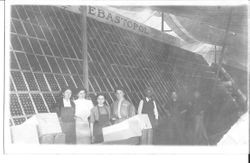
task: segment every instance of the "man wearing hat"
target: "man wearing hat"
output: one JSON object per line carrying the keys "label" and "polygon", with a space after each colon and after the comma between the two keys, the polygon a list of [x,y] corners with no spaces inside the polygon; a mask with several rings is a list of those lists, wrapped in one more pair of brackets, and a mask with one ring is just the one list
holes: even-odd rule
{"label": "man wearing hat", "polygon": [[145,89],[144,94],[145,92],[145,97],[140,101],[138,109],[138,114],[147,114],[150,120],[152,126],[153,128],[156,124],[158,119],[158,112],[155,100],[152,98],[153,94],[153,89],[150,87],[149,87]]}
{"label": "man wearing hat", "polygon": [[182,107],[181,100],[176,91],[172,91],[171,95],[171,99],[169,103],[169,107],[170,119],[169,124],[171,131],[170,133],[171,141],[168,143],[182,145],[185,143],[184,140],[184,131],[182,117],[182,113],[184,113],[182,109]]}
{"label": "man wearing hat", "polygon": [[145,97],[140,101],[138,108],[138,114],[147,114],[149,118],[150,122],[152,126],[152,129],[146,130],[144,135],[144,132],[142,138],[141,143],[144,144],[152,144],[153,142],[153,132],[157,125],[158,121],[158,112],[155,100],[151,97],[153,97],[153,89],[151,87],[147,87],[144,92],[145,93]]}
{"label": "man wearing hat", "polygon": [[121,87],[117,87],[119,88],[116,88],[115,92],[117,99],[111,106],[112,114],[112,121],[114,121],[114,123],[118,123],[127,119],[135,115],[135,109],[134,105],[127,100],[125,99],[124,94],[125,96],[124,89]]}

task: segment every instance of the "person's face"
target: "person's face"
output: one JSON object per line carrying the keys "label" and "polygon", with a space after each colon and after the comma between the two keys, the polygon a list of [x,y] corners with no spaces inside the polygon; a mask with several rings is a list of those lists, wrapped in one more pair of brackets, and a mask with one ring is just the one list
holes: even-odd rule
{"label": "person's face", "polygon": [[121,99],[124,98],[124,92],[121,90],[117,90],[116,92],[116,96],[119,101]]}
{"label": "person's face", "polygon": [[101,95],[97,97],[98,106],[99,105],[103,105],[105,101],[105,100],[104,96]]}
{"label": "person's face", "polygon": [[195,98],[199,98],[200,95],[199,92],[195,92],[194,96]]}
{"label": "person's face", "polygon": [[172,96],[173,101],[176,101],[177,99],[177,95],[175,91],[174,93],[173,91]]}
{"label": "person's face", "polygon": [[151,97],[153,93],[154,92],[150,89],[147,89],[145,92],[146,97]]}
{"label": "person's face", "polygon": [[63,94],[65,99],[70,99],[72,93],[71,90],[69,90],[69,89],[65,91],[64,94]]}
{"label": "person's face", "polygon": [[86,95],[86,92],[83,90],[81,90],[78,94],[78,98],[80,99],[84,99]]}

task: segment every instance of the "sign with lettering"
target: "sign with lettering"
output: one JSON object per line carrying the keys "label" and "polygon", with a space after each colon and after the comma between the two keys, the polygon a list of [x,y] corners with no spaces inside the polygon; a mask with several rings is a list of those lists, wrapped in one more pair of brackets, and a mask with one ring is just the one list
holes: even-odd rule
{"label": "sign with lettering", "polygon": [[133,20],[130,19],[115,13],[103,8],[98,6],[99,7],[93,6],[88,6],[87,10],[87,14],[89,17],[93,17],[96,19],[113,24],[115,24],[119,26],[127,29],[132,30],[138,33],[141,33],[145,35],[149,35],[150,33],[150,28]]}
{"label": "sign with lettering", "polygon": [[180,40],[177,38],[173,36],[163,33],[162,32],[145,25],[136,21],[116,13],[105,8],[100,6],[87,6],[87,16],[102,22],[110,24],[115,25],[124,29],[129,30],[138,34],[140,34],[163,42],[169,44],[176,46],[180,46]]}

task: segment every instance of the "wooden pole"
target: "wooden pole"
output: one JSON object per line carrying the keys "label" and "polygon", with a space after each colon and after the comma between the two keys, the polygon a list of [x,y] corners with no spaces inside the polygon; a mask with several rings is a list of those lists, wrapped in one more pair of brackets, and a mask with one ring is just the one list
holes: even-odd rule
{"label": "wooden pole", "polygon": [[223,44],[221,52],[218,63],[218,67],[219,67],[216,74],[217,78],[218,78],[220,67],[221,69],[222,62],[225,54],[224,50],[225,52],[226,43],[228,35],[231,22],[233,8],[230,8],[228,20],[226,30],[225,32]]}
{"label": "wooden pole", "polygon": [[224,37],[223,44],[220,57],[219,60],[219,66],[221,66],[225,53],[224,53],[226,45],[227,39],[229,32],[229,30],[231,22],[233,8],[230,8],[229,15],[229,16],[226,29]]}
{"label": "wooden pole", "polygon": [[81,21],[82,35],[82,47],[83,63],[83,78],[84,86],[87,90],[87,91],[89,90],[88,81],[88,55],[87,42],[88,44],[87,35],[87,6],[81,6],[82,22]]}
{"label": "wooden pole", "polygon": [[215,44],[215,49],[214,58],[214,62],[216,65],[217,61],[217,56],[216,49],[217,51],[216,46]]}
{"label": "wooden pole", "polygon": [[161,24],[161,31],[164,32],[164,12],[162,12],[162,17],[161,21],[162,19]]}
{"label": "wooden pole", "polygon": [[[216,87],[216,84],[217,86],[219,82],[220,84],[219,74],[221,67],[222,62],[224,57],[224,52],[225,48],[228,35],[231,22],[232,15],[233,9],[234,8],[230,8],[228,20],[226,29],[224,37],[223,46],[219,57],[218,60],[216,59],[217,64],[216,79],[216,80],[213,87],[212,86],[212,91],[211,95],[213,96]],[[215,54],[218,55],[218,53]]]}

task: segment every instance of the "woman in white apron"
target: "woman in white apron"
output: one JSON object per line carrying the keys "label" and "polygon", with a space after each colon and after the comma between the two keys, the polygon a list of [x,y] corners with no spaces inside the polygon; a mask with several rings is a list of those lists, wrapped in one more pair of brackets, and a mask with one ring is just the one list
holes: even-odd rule
{"label": "woman in white apron", "polygon": [[88,119],[90,115],[91,109],[93,108],[93,104],[92,101],[85,98],[86,96],[86,90],[84,89],[79,89],[77,92],[77,96],[78,98],[74,101],[75,105],[75,114],[76,132],[76,143],[79,144],[90,144],[91,142],[90,132],[90,128]]}

